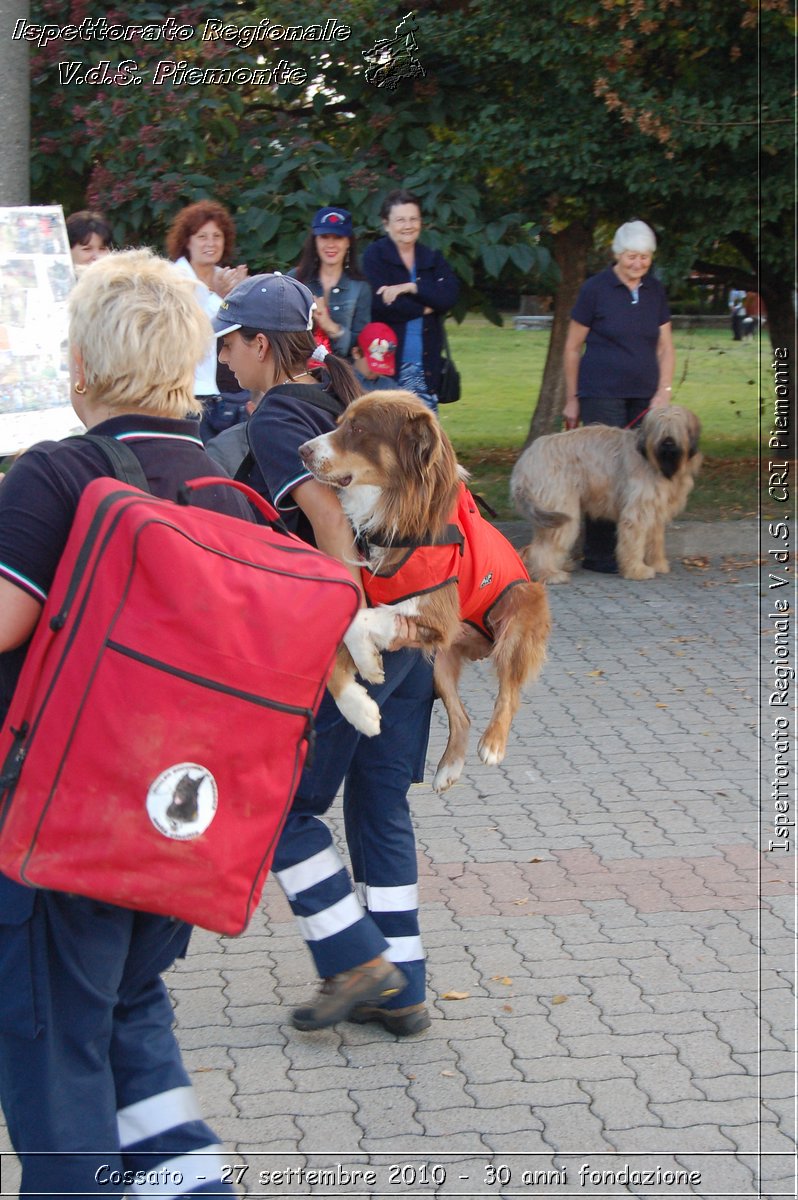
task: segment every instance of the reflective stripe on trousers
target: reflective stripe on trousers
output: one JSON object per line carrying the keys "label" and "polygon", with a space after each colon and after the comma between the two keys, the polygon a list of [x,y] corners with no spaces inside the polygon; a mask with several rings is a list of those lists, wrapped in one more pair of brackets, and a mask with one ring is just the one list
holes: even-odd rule
{"label": "reflective stripe on trousers", "polygon": [[[408,976],[408,986],[392,1003],[397,1008],[424,1000],[424,962],[418,922],[416,849],[408,798],[409,785],[423,776],[432,700],[432,667],[415,651],[385,654],[386,683],[371,690],[381,707],[383,732],[376,738],[363,738],[340,715],[328,695],[319,711],[315,766],[304,774],[275,854],[273,869],[294,911],[320,977],[330,977],[385,952]],[[344,811],[347,843],[362,900],[359,900],[325,823],[318,818],[330,807],[345,776]],[[372,907],[372,898],[392,894],[395,902],[384,909]]]}

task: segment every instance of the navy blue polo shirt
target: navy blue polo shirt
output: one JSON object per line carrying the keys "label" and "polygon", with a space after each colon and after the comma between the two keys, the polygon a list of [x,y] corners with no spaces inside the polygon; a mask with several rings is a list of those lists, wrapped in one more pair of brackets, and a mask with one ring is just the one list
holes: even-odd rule
{"label": "navy blue polo shirt", "polygon": [[[89,442],[73,441],[40,443],[30,449],[16,461],[0,486],[0,575],[42,603],[46,600],[83,491],[92,480],[110,473],[101,451]],[[92,431],[128,444],[140,462],[154,496],[175,500],[180,487],[188,480],[202,476],[224,476],[224,471],[205,453],[195,420],[175,420],[140,414],[116,416],[95,426]],[[253,521],[253,511],[240,493],[230,488],[209,488],[198,491],[191,503]],[[0,655],[0,717],[6,712],[28,645]]]}
{"label": "navy blue polo shirt", "polygon": [[670,312],[665,291],[661,283],[649,273],[640,282],[636,300],[632,293],[610,267],[587,280],[580,291],[571,314],[572,319],[588,328],[584,353],[580,361],[577,391],[579,398],[650,399],[657,390],[659,379],[657,351],[661,326],[670,322]]}
{"label": "navy blue polo shirt", "polygon": [[336,427],[335,415],[314,404],[312,400],[323,398],[329,403],[329,395],[318,385],[295,385],[297,393],[307,393],[306,398],[282,392],[279,385],[266,394],[248,423],[249,442],[258,470],[251,480],[252,486],[265,493],[280,513],[287,527],[309,544],[315,544],[312,526],[292,497],[293,489],[314,477],[299,457],[298,448],[305,442]]}

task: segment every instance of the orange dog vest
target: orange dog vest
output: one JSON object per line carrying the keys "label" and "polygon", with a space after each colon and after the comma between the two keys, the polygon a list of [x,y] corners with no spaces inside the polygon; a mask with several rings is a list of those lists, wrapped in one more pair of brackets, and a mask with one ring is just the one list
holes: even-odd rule
{"label": "orange dog vest", "polygon": [[529,581],[529,576],[520,557],[504,536],[483,518],[471,493],[461,483],[455,508],[443,540],[435,544],[413,547],[389,575],[375,575],[363,568],[361,574],[369,605],[394,604],[411,597],[433,591],[455,579],[458,586],[461,619],[477,628],[492,641],[494,636],[490,623],[491,610],[506,591],[517,584]]}

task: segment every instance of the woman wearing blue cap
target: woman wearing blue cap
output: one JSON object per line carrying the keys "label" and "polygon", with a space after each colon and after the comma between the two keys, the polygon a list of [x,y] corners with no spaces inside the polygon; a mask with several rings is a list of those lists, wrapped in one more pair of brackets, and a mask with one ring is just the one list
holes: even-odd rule
{"label": "woman wearing blue cap", "polygon": [[[322,1029],[344,1019],[376,1022],[399,1037],[419,1033],[431,1024],[425,1004],[425,965],[418,920],[417,858],[407,795],[411,784],[423,778],[433,694],[431,666],[418,650],[404,648],[384,655],[385,683],[369,689],[381,708],[382,732],[375,738],[362,737],[342,716],[328,694],[319,709],[313,766],[305,769],[276,850],[272,868],[288,898],[323,984],[314,1000],[291,1014],[295,1027],[304,1030]],[[290,276],[271,274],[246,279],[223,301],[213,324],[220,341],[219,358],[235,373],[241,387],[266,393],[247,426],[251,454],[237,474],[269,498],[294,533],[347,565],[360,586],[360,572],[353,534],[334,489],[314,479],[297,451],[304,442],[333,428],[339,415],[362,390],[348,364],[315,344],[311,330],[314,298],[308,287]],[[321,817],[329,810],[343,782],[346,835],[355,883],[354,887]],[[310,373],[313,363],[324,364],[329,386],[321,387]],[[296,637],[312,636],[311,630],[295,630]]]}
{"label": "woman wearing blue cap", "polygon": [[344,208],[323,207],[316,212],[298,262],[291,274],[307,286],[316,298],[314,314],[314,330],[317,339],[335,354],[344,357],[348,356],[360,332],[371,321],[371,288],[358,267],[356,240],[353,230],[351,214]]}

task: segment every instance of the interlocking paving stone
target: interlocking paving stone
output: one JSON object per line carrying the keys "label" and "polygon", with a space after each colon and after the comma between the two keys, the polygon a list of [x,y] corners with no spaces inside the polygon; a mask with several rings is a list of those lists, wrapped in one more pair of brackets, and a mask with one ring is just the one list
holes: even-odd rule
{"label": "interlocking paving stone", "polygon": [[[658,1013],[656,1019],[657,1031],[664,1033],[690,1033],[707,1031],[711,1033],[714,1027],[712,1022],[704,1013],[688,1012],[665,1014]],[[613,1032],[631,1034],[644,1033],[650,1030],[652,1023],[651,1014],[652,1009],[648,1008],[637,1013],[615,1014],[602,1010],[602,1020]]]}
{"label": "interlocking paving stone", "polygon": [[638,1057],[628,1063],[633,1069],[638,1087],[648,1096],[649,1100],[655,1099],[661,1102],[686,1100],[690,1098],[701,1099],[702,1093],[697,1086],[694,1077],[686,1066],[679,1061],[675,1053]]}
{"label": "interlocking paving stone", "polygon": [[515,1079],[523,1080],[524,1076],[514,1065],[514,1056],[510,1048],[495,1039],[487,1040],[460,1040],[453,1036],[449,1044],[456,1057],[457,1068],[467,1080],[477,1084],[483,1084]]}
{"label": "interlocking paving stone", "polygon": [[353,1119],[360,1127],[364,1136],[371,1138],[393,1138],[396,1145],[396,1138],[411,1138],[423,1132],[423,1126],[418,1117],[418,1106],[407,1090],[407,1079],[403,1088],[386,1089],[385,1094],[376,1095],[370,1091],[362,1091],[355,1087],[350,1094],[356,1106]]}
{"label": "interlocking paving stone", "polygon": [[730,1047],[714,1033],[700,1031],[695,1033],[666,1035],[666,1040],[676,1049],[679,1061],[698,1076],[709,1078],[739,1073],[744,1070],[743,1066],[733,1058]]}
{"label": "interlocking paving stone", "polygon": [[651,1125],[659,1125],[664,1124],[650,1104],[648,1095],[637,1086],[636,1081],[623,1079],[606,1082],[583,1081],[580,1086],[591,1098],[591,1112],[600,1119],[606,1130],[613,1130],[635,1129]]}
{"label": "interlocking paving stone", "polygon": [[757,1102],[755,1098],[713,1102],[709,1100],[692,1100],[656,1103],[652,1103],[652,1109],[661,1119],[663,1125],[670,1128],[689,1128],[699,1123],[715,1123],[719,1126],[741,1124],[755,1126],[757,1115]]}
{"label": "interlocking paving stone", "polygon": [[536,1105],[533,1110],[537,1116],[545,1111],[545,1120],[542,1136],[545,1142],[553,1149],[565,1152],[577,1151],[586,1146],[594,1146],[598,1149],[604,1147],[613,1148],[602,1121],[591,1112],[585,1095],[584,1103],[559,1105],[545,1110]]}

